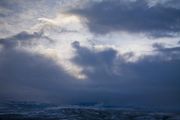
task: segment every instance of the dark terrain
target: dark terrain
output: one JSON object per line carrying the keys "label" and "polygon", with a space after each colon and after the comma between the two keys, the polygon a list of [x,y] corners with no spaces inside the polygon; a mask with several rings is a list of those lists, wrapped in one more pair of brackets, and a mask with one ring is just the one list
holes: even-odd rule
{"label": "dark terrain", "polygon": [[132,109],[103,108],[93,107],[75,106],[61,106],[46,104],[41,104],[33,102],[7,102],[5,103],[1,103],[0,106],[0,120],[180,120],[180,113],[176,112],[177,113],[161,112],[154,112],[140,111]]}

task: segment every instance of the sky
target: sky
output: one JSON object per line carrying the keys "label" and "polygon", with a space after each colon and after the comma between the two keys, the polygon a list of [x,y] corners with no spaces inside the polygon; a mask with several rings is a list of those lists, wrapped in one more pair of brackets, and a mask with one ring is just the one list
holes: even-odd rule
{"label": "sky", "polygon": [[63,104],[97,104],[101,103],[111,106],[118,106],[149,107],[168,109],[171,108],[176,109],[180,108],[180,20],[180,0],[0,0],[0,97],[1,101],[11,100],[16,101],[28,101],[49,102]]}

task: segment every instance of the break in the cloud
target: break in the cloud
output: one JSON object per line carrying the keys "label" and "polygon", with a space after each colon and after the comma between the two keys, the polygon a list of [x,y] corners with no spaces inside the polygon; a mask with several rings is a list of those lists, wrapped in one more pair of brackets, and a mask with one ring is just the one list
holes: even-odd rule
{"label": "break in the cloud", "polygon": [[79,0],[39,0],[28,1],[22,0],[0,0],[0,7],[0,36],[0,99],[5,100],[9,99],[14,100],[33,100],[54,102],[64,104],[99,103],[116,106],[147,106],[145,107],[179,108],[180,95],[180,76],[178,73],[180,70],[179,28],[179,14],[180,8],[177,0],[156,0],[152,1],[148,0],[86,0],[83,1]]}

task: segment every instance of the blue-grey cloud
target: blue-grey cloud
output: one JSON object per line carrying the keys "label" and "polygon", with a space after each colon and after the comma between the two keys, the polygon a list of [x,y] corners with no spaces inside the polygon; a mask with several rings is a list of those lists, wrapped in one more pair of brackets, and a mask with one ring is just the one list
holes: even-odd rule
{"label": "blue-grey cloud", "polygon": [[[169,106],[178,109],[180,105],[179,101],[180,99],[179,92],[180,76],[178,72],[180,69],[180,63],[179,58],[173,56],[173,52],[168,51],[179,51],[179,49],[173,48],[166,48],[156,47],[159,52],[159,55],[145,56],[135,62],[127,62],[123,55],[119,55],[115,49],[107,49],[100,51],[98,51],[84,47],[76,40],[72,45],[76,51],[75,57],[71,61],[83,68],[83,74],[86,74],[88,78],[84,81],[80,81],[70,75],[65,71],[51,59],[35,53],[31,53],[18,49],[13,49],[17,46],[5,47],[0,50],[0,92],[1,99],[26,100],[49,101],[64,104],[98,103],[102,102],[106,105],[121,106],[139,106],[168,108]],[[173,58],[169,60],[165,60],[169,55]],[[133,53],[128,56],[131,57]]]}
{"label": "blue-grey cloud", "polygon": [[9,37],[3,38],[0,39],[0,45],[3,45],[3,47],[11,47],[9,48],[16,46],[17,46],[18,43],[24,44],[25,45],[29,43],[34,39],[38,40],[45,39],[51,43],[53,43],[53,40],[47,36],[43,35],[43,32],[41,31],[37,32],[29,33],[25,31],[24,31],[22,32],[21,32],[17,34],[13,35]]}
{"label": "blue-grey cloud", "polygon": [[73,10],[70,12],[78,14],[88,19],[87,25],[88,24],[90,30],[95,33],[106,33],[116,31],[123,31],[139,33],[145,33],[149,35],[151,35],[155,37],[162,37],[166,36],[170,37],[173,36],[180,31],[180,23],[179,21],[180,17],[179,12],[180,14],[180,9],[175,8],[166,6],[162,4],[157,4],[153,6],[150,7],[148,2],[144,0],[131,1],[117,0],[105,0],[101,2],[95,2],[84,8],[80,9]]}
{"label": "blue-grey cloud", "polygon": [[[74,99],[78,97],[81,92],[80,87],[81,89],[81,83],[75,78],[70,75],[58,64],[52,59],[37,53],[27,51],[20,48],[16,49],[18,46],[18,42],[24,43],[23,46],[32,46],[29,44],[33,39],[40,40],[44,38],[40,33],[35,33],[31,34],[26,32],[21,32],[16,35],[2,39],[0,39],[0,45],[2,46],[0,50],[0,74],[0,96],[1,100],[21,100],[32,101],[30,100],[38,101],[53,102],[57,103],[66,104],[73,103]],[[78,92],[77,96],[74,95]]]}
{"label": "blue-grey cloud", "polygon": [[[180,59],[180,47],[179,46],[175,47],[166,47],[162,44],[157,44],[159,43],[153,45],[153,47],[156,48],[154,49],[160,53],[158,56],[161,57],[159,58],[164,57],[161,59]],[[164,54],[165,53],[167,54]]]}
{"label": "blue-grey cloud", "polygon": [[[108,104],[125,105],[129,104],[130,105],[139,106],[144,105],[150,107],[149,105],[156,106],[160,106],[162,107],[166,105],[177,108],[180,104],[179,102],[180,98],[179,94],[180,92],[179,86],[180,82],[180,76],[178,72],[180,69],[180,59],[174,55],[173,51],[180,53],[179,48],[166,48],[158,50],[158,55],[152,55],[144,56],[139,60],[135,62],[128,62],[125,60],[123,55],[117,55],[115,50],[111,49],[108,49],[100,52],[96,52],[87,48],[78,46],[77,51],[77,56],[72,60],[76,63],[84,68],[84,72],[88,77],[89,84],[88,86],[90,91],[96,91],[102,92],[100,95],[102,99],[100,100],[107,102]],[[167,57],[171,57],[171,60],[167,59]],[[94,93],[95,95],[99,93]]]}

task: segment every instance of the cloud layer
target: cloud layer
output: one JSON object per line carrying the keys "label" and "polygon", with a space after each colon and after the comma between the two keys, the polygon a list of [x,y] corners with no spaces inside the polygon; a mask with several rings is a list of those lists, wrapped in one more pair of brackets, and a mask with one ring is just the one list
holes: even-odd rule
{"label": "cloud layer", "polygon": [[25,2],[24,0],[14,1],[2,0],[0,3],[0,23],[3,27],[0,30],[1,37],[0,40],[0,97],[1,101],[6,100],[17,100],[49,102],[64,104],[105,103],[105,105],[120,106],[147,107],[154,107],[166,109],[179,109],[180,105],[180,77],[179,73],[180,69],[180,49],[179,38],[180,10],[178,1],[161,0],[152,2],[148,0],[92,0],[94,1],[87,0],[83,2],[79,0],[71,0],[69,3],[64,0],[56,1],[33,1]]}

